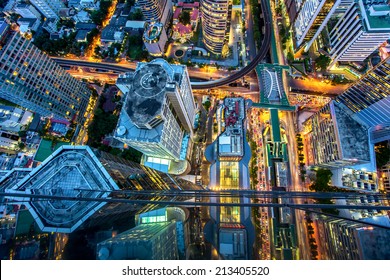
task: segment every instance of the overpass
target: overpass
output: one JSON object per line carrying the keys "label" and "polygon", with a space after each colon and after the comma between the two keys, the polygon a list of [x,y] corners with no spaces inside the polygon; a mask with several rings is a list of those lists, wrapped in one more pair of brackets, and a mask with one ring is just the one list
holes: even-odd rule
{"label": "overpass", "polygon": [[[272,21],[271,14],[269,6],[267,0],[261,0],[261,3],[263,12],[265,32],[262,44],[259,51],[254,59],[246,66],[240,70],[227,77],[216,80],[209,81],[203,82],[191,82],[192,89],[209,89],[222,86],[227,85],[243,77],[248,74],[255,69],[258,64],[264,59],[268,52],[271,42],[271,31]],[[134,67],[122,66],[117,64],[107,63],[94,62],[79,60],[72,60],[60,58],[53,58],[52,59],[62,66],[69,67],[75,66],[82,67],[88,67],[98,69],[104,71],[111,71],[117,74],[123,73],[136,70],[134,65]]]}

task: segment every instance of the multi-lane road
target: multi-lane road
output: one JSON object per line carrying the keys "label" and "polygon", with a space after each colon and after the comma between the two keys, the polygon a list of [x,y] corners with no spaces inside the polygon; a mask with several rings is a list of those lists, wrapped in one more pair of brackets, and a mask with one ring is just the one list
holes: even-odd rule
{"label": "multi-lane road", "polygon": [[[236,72],[225,77],[215,77],[218,79],[202,82],[192,82],[191,84],[193,89],[208,89],[227,85],[243,77],[251,72],[267,55],[271,41],[271,29],[272,25],[271,14],[267,4],[267,0],[261,0],[261,4],[263,8],[263,12],[265,32],[263,41],[259,51],[253,60],[246,66]],[[97,62],[53,57],[56,62],[62,66],[73,67],[71,66],[82,67],[88,67],[106,71],[111,71],[118,74],[135,70],[136,65],[133,63],[127,64],[126,66],[118,64]],[[212,73],[208,76],[213,78]],[[191,71],[190,74],[195,72]]]}

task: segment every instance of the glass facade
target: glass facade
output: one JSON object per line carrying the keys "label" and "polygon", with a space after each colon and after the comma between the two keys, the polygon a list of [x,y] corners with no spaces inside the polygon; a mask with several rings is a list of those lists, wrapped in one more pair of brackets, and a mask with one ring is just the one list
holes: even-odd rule
{"label": "glass facade", "polygon": [[350,87],[342,94],[337,97],[336,101],[345,105],[346,106],[366,123],[371,126],[373,126],[390,121],[390,97],[390,57],[383,61],[365,75],[358,81]]}

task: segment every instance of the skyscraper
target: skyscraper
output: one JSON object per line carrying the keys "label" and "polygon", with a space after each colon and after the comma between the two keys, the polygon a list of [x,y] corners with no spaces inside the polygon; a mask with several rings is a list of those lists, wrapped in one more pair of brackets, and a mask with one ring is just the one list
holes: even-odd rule
{"label": "skyscraper", "polygon": [[202,23],[203,41],[206,47],[211,53],[218,54],[222,54],[223,47],[227,42],[229,38],[232,4],[232,0],[202,0],[201,3]]}
{"label": "skyscraper", "polygon": [[336,9],[340,2],[340,0],[307,0],[302,4],[294,23],[295,45],[295,49],[298,50],[304,47],[304,51],[308,51],[310,47],[320,34],[321,32]]}
{"label": "skyscraper", "polygon": [[191,149],[191,139],[193,132],[193,126],[195,114],[195,105],[187,69],[186,66],[178,65],[171,65],[162,59],[156,59],[149,63],[138,63],[136,72],[132,75],[119,76],[117,83],[120,88],[125,90],[126,98],[120,116],[115,136],[115,138],[140,151],[147,156],[157,158],[176,161],[185,160],[188,156]]}
{"label": "skyscraper", "polygon": [[176,226],[175,222],[159,222],[157,223],[149,223],[141,224],[112,238],[99,243],[97,247],[97,259],[104,260],[126,260],[130,259],[153,260],[178,260],[178,254],[176,236]]}
{"label": "skyscraper", "polygon": [[321,215],[315,219],[316,227],[321,243],[319,244],[321,249],[321,259],[340,260],[355,260],[390,259],[390,250],[388,240],[390,237],[390,231],[385,229],[375,228],[371,226],[367,226],[358,222],[353,222],[342,219],[334,218]]}
{"label": "skyscraper", "polygon": [[66,8],[62,0],[30,0],[31,3],[43,14],[45,18],[54,18],[58,19],[59,17],[59,10],[63,8]]}
{"label": "skyscraper", "polygon": [[[6,192],[12,194],[35,193],[33,194],[63,197],[73,197],[73,200],[59,199],[54,200],[27,198],[17,200],[26,206],[43,232],[58,232],[69,233],[74,231],[82,225],[86,227],[108,223],[111,227],[114,221],[124,216],[127,218],[134,217],[137,212],[148,211],[157,207],[156,205],[150,205],[101,201],[98,199],[111,198],[128,198],[154,200],[150,196],[142,197],[124,192],[126,190],[198,190],[202,188],[187,181],[178,178],[100,151],[91,149],[87,146],[63,146],[58,149],[40,165],[32,170],[27,169],[19,170],[13,170],[0,180],[0,192]],[[191,197],[181,197],[175,198],[169,197],[174,200],[185,200]],[[77,197],[85,199],[77,201]]]}
{"label": "skyscraper", "polygon": [[173,13],[172,8],[172,1],[170,0],[138,0],[138,4],[143,14],[145,21],[152,23],[157,22],[161,22],[166,28],[171,18]]}
{"label": "skyscraper", "polygon": [[53,116],[70,120],[74,120],[80,123],[84,123],[87,106],[91,96],[91,92],[84,83],[75,79],[46,55],[33,45],[31,41],[23,37],[17,32],[12,30],[10,26],[4,21],[0,21],[0,97],[44,116]]}
{"label": "skyscraper", "polygon": [[371,159],[370,154],[368,132],[367,128],[360,122],[356,121],[351,115],[348,109],[346,110],[336,102],[332,101],[311,117],[306,122],[306,133],[305,137],[308,159],[308,164],[313,165],[331,168],[338,168],[338,167],[369,163]]}
{"label": "skyscraper", "polygon": [[355,118],[358,118],[365,123],[368,127],[372,127],[383,124],[390,123],[390,57],[387,58],[369,71],[343,93],[336,98],[336,102],[343,104],[351,110]]}
{"label": "skyscraper", "polygon": [[372,4],[370,0],[355,0],[348,8],[342,17],[338,21],[330,33],[330,53],[332,60],[330,68],[337,62],[352,62],[350,61],[362,62],[385,41],[390,38],[390,7],[385,0],[379,0]]}
{"label": "skyscraper", "polygon": [[162,56],[164,52],[166,43],[168,39],[166,30],[170,24],[173,13],[171,0],[139,0],[138,4],[143,14],[145,21],[148,23],[144,31],[143,40],[146,47],[150,55],[155,56]]}
{"label": "skyscraper", "polygon": [[32,5],[26,4],[18,4],[15,8],[15,10],[21,17],[26,18],[32,18],[41,19],[41,15]]}

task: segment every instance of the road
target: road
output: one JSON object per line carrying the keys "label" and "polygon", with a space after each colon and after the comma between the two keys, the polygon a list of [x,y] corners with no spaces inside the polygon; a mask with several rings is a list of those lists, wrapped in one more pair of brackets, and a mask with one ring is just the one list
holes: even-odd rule
{"label": "road", "polygon": [[340,94],[343,92],[350,86],[350,84],[338,85],[333,86],[333,85],[325,83],[325,82],[313,78],[311,79],[300,80],[294,79],[289,79],[288,83],[291,88],[305,91],[322,93],[324,96],[325,94],[336,95]]}
{"label": "road", "polygon": [[[265,23],[265,32],[263,41],[259,51],[253,60],[249,64],[238,71],[233,73],[229,72],[227,76],[222,78],[218,76],[213,80],[205,82],[191,82],[192,89],[209,89],[226,85],[235,81],[245,76],[255,69],[258,64],[264,59],[268,52],[270,46],[271,40],[271,27],[272,25],[271,14],[268,8],[263,8],[263,14]],[[128,72],[135,69],[135,62],[134,65],[129,64],[125,66],[124,65],[108,63],[88,61],[84,61],[79,59],[75,59],[59,58],[52,57],[59,65],[71,67],[72,66],[89,67],[121,73]],[[261,0],[262,7],[267,7],[267,0]],[[213,73],[210,73],[209,77],[212,77]]]}

